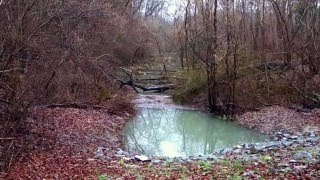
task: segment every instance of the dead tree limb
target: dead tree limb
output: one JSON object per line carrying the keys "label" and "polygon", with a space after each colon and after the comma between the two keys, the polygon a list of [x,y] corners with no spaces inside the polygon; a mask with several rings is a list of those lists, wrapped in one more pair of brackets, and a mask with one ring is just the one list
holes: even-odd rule
{"label": "dead tree limb", "polygon": [[136,84],[134,80],[133,73],[129,70],[124,68],[120,68],[123,72],[129,76],[129,80],[124,80],[115,76],[111,76],[113,77],[121,84],[120,87],[121,88],[126,85],[128,85],[132,87],[135,91],[135,92],[139,93],[138,89],[137,88],[141,89],[144,92],[153,91],[160,92],[164,92],[168,90],[173,89],[175,86],[173,84],[157,85],[147,86],[137,83]]}
{"label": "dead tree limb", "polygon": [[11,68],[13,69],[1,70],[0,73],[6,73],[18,70],[24,70],[21,68]]}
{"label": "dead tree limb", "polygon": [[126,84],[127,83],[122,83],[120,87],[123,87],[123,85],[128,85],[132,86],[132,87],[135,91],[135,92],[139,93],[140,92],[136,89],[134,81],[133,73],[129,70],[124,68],[120,68],[121,70],[129,76],[130,80],[126,82],[128,83]]}
{"label": "dead tree limb", "polygon": [[16,138],[10,137],[6,138],[0,138],[0,140],[14,140]]}
{"label": "dead tree limb", "polygon": [[107,107],[95,105],[84,104],[72,103],[67,103],[65,104],[53,104],[42,106],[40,107],[51,108],[68,108],[83,109],[104,109]]}
{"label": "dead tree limb", "polygon": [[11,105],[13,104],[9,101],[0,99],[0,102],[3,103],[10,105]]}

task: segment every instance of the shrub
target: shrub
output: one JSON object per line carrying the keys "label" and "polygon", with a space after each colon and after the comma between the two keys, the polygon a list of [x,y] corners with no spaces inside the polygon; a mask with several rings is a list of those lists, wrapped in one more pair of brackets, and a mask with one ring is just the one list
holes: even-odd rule
{"label": "shrub", "polygon": [[184,71],[179,73],[178,76],[185,80],[175,89],[173,93],[173,97],[174,101],[182,103],[186,103],[191,101],[194,96],[198,95],[203,92],[205,91],[206,83],[206,78],[205,73],[200,70],[193,70],[189,71]]}

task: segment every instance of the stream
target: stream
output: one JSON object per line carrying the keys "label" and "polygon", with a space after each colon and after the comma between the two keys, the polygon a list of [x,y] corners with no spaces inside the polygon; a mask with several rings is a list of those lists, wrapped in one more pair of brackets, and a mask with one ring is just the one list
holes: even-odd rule
{"label": "stream", "polygon": [[175,105],[169,95],[150,94],[141,94],[134,102],[138,110],[137,115],[128,123],[123,132],[123,138],[126,150],[130,153],[137,154],[142,154],[150,156],[183,157],[206,155],[219,151],[225,148],[229,148],[242,143],[253,143],[265,141],[267,136],[239,125],[236,123],[223,118],[215,117],[209,114],[182,106]]}

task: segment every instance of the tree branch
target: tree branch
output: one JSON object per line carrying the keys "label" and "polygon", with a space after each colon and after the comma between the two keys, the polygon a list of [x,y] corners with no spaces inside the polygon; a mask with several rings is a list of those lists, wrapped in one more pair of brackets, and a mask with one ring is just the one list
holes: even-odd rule
{"label": "tree branch", "polygon": [[21,68],[15,68],[11,69],[5,70],[0,71],[0,73],[5,73],[18,70],[24,70]]}

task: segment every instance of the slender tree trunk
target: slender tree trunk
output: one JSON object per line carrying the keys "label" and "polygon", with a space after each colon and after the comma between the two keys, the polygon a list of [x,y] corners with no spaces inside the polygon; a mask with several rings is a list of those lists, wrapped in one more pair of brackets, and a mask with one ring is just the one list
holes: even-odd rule
{"label": "slender tree trunk", "polygon": [[265,21],[265,0],[263,0],[262,3],[262,26],[261,24],[262,28],[261,26],[262,38],[262,42],[261,53],[261,57],[262,63],[266,63],[266,34],[265,27],[266,29],[265,24],[266,24]]}
{"label": "slender tree trunk", "polygon": [[187,22],[189,22],[189,12],[190,0],[188,0],[187,3],[187,5],[185,9],[185,20],[184,24],[185,36],[185,48],[184,46],[185,54],[184,52],[185,56],[187,69],[189,69],[189,65],[188,61],[189,63],[188,49],[188,45],[189,39],[188,41],[189,35],[189,25],[191,25]]}
{"label": "slender tree trunk", "polygon": [[242,26],[241,24],[242,28],[242,39],[245,44],[246,42],[247,36],[247,32],[246,27],[247,29],[246,25],[247,27],[246,22],[246,0],[242,0],[242,6],[241,4],[242,8],[241,6],[242,10]]}
{"label": "slender tree trunk", "polygon": [[211,55],[209,64],[209,72],[210,70],[209,81],[209,98],[212,98],[209,100],[209,104],[210,112],[214,112],[218,111],[217,103],[218,93],[217,87],[216,70],[216,49],[218,44],[217,43],[217,7],[218,5],[217,0],[214,0],[213,23],[213,38],[212,42],[209,46],[209,53],[207,54]]}
{"label": "slender tree trunk", "polygon": [[[226,76],[228,81],[227,84],[228,90],[227,99],[227,103],[229,103],[231,102],[232,88],[230,83],[232,79],[232,78],[230,75],[230,63],[231,39],[231,29],[230,12],[230,4],[229,0],[227,0],[226,3],[226,20],[227,24],[226,27],[227,35],[226,39],[227,43],[227,47],[225,59]],[[226,108],[228,108],[227,111],[229,111],[229,106]]]}

